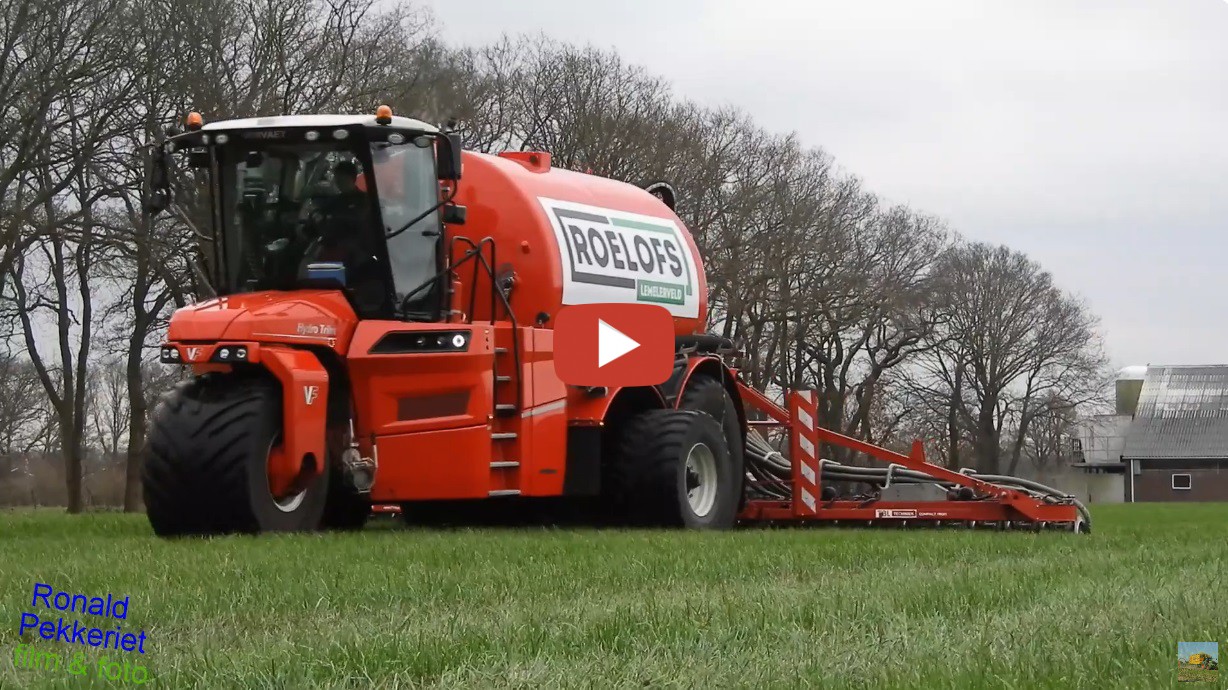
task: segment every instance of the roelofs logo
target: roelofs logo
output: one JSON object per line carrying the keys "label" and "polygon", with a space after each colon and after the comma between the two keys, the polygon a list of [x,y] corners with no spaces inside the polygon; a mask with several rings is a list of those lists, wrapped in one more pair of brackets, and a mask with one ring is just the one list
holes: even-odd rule
{"label": "roelofs logo", "polygon": [[698,316],[697,270],[689,248],[676,224],[669,220],[569,202],[539,198],[554,228],[560,250],[564,274],[563,303],[568,305],[598,303],[649,303],[663,305],[673,316],[692,317]]}

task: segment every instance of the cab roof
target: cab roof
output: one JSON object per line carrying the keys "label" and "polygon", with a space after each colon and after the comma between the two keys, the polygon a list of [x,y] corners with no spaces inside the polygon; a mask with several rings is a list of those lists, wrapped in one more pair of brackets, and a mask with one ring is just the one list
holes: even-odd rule
{"label": "cab roof", "polygon": [[292,115],[224,120],[204,124],[201,131],[269,128],[305,128],[316,127],[321,128],[360,125],[368,127],[387,127],[433,133],[439,131],[437,127],[416,119],[397,116],[393,116],[390,125],[379,125],[374,114],[363,115],[313,114],[311,115]]}

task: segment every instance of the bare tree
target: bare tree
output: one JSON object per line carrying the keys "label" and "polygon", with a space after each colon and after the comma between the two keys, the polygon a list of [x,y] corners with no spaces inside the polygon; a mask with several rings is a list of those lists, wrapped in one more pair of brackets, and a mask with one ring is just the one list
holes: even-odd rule
{"label": "bare tree", "polygon": [[0,353],[0,495],[8,494],[6,487],[12,484],[17,475],[26,473],[30,456],[45,442],[47,431],[51,427],[50,411],[36,372],[30,362],[16,354],[5,351]]}
{"label": "bare tree", "polygon": [[1073,441],[1077,436],[1079,417],[1077,408],[1054,393],[1050,393],[1039,400],[1035,401],[1034,406],[1038,411],[1028,428],[1023,445],[1023,453],[1032,468],[1041,473],[1047,473],[1073,462]]}
{"label": "bare tree", "polygon": [[87,442],[100,451],[106,464],[117,464],[124,444],[129,424],[130,410],[127,398],[126,366],[122,359],[115,358],[99,362],[90,368],[89,377],[88,429]]}
{"label": "bare tree", "polygon": [[121,127],[115,116],[127,84],[122,74],[126,38],[117,26],[122,0],[13,0],[0,8],[0,297],[5,293],[5,282],[19,256],[36,241],[30,230],[49,202],[66,192],[87,168],[102,145]]}
{"label": "bare tree", "polygon": [[[82,509],[82,463],[84,448],[88,380],[87,371],[91,351],[93,298],[89,277],[94,265],[94,245],[89,214],[76,226],[81,232],[81,242],[70,243],[55,204],[47,203],[46,230],[42,231],[33,256],[20,256],[11,272],[13,287],[28,356],[55,411],[59,429],[60,448],[64,454],[68,512],[75,513]],[[39,346],[39,332],[44,323],[56,333],[54,355],[47,355]]]}
{"label": "bare tree", "polygon": [[[932,347],[931,337],[945,317],[935,298],[935,263],[946,243],[946,234],[940,222],[916,214],[902,206],[875,213],[851,242],[853,266],[847,267],[862,279],[851,283],[850,290],[835,301],[826,296],[815,299],[817,327],[802,338],[812,355],[820,388],[820,416],[825,427],[872,442],[877,434],[889,434],[889,429],[875,429],[871,422],[891,370]],[[840,461],[851,461],[851,454],[840,448],[826,448],[824,453]]]}
{"label": "bare tree", "polygon": [[1096,400],[1102,395],[1105,360],[1097,330],[1098,322],[1084,304],[1053,286],[1052,277],[1026,256],[1007,248],[965,243],[945,253],[937,273],[942,276],[939,295],[948,318],[933,352],[919,363],[922,372],[916,389],[922,396],[949,406],[949,427],[952,438],[966,433],[976,454],[976,468],[983,473],[999,472],[1005,459],[1007,472],[1014,472],[1023,454],[1024,445],[1033,422],[1052,408],[1044,401],[1060,400],[1072,407]]}

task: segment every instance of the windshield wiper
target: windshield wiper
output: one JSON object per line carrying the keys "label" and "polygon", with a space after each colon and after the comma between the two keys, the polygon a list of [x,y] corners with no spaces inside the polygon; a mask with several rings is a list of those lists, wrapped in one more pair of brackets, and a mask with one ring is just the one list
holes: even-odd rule
{"label": "windshield wiper", "polygon": [[[453,200],[458,192],[459,185],[454,185],[447,196],[436,204],[413,218],[398,229],[394,231],[386,233],[385,238],[390,239],[400,235],[411,227]],[[433,231],[437,236],[439,231]]]}

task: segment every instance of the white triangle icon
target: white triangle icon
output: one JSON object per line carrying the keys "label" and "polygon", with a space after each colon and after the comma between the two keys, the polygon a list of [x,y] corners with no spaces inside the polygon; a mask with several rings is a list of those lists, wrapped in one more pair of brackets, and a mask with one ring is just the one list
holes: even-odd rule
{"label": "white triangle icon", "polygon": [[639,343],[599,318],[598,323],[598,368],[602,367],[640,347]]}

